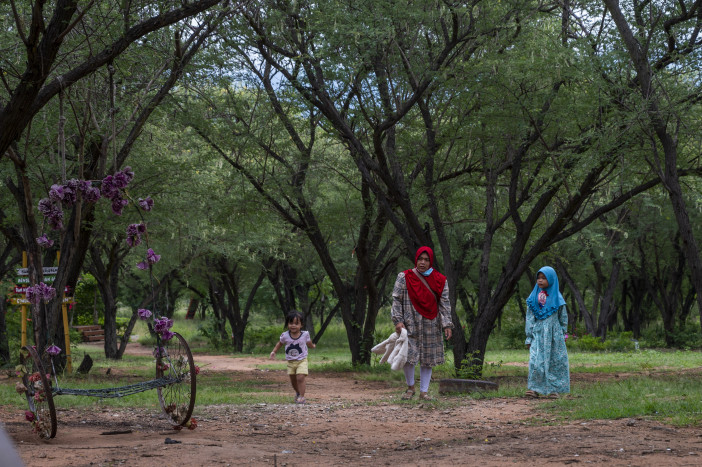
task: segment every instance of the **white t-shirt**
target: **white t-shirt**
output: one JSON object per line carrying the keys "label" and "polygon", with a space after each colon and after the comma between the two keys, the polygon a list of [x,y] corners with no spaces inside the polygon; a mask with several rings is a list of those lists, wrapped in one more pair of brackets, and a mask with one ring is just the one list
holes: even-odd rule
{"label": "white t-shirt", "polygon": [[290,331],[284,331],[280,337],[280,342],[285,346],[285,356],[286,360],[302,360],[306,358],[308,354],[307,343],[311,341],[308,331],[301,331],[300,336],[293,338],[290,335]]}

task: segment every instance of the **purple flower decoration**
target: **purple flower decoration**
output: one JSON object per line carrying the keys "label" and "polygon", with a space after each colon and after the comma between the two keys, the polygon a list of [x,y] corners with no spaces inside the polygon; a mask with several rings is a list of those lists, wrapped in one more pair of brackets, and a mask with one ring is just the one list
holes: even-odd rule
{"label": "purple flower decoration", "polygon": [[44,198],[39,201],[38,205],[38,209],[41,213],[43,216],[48,217],[49,216],[53,209],[53,202],[48,198]]}
{"label": "purple flower decoration", "polygon": [[128,226],[126,231],[127,235],[126,241],[129,246],[132,247],[139,245],[141,241],[142,234],[146,232],[146,227],[143,223],[141,224],[131,224]]}
{"label": "purple flower decoration", "polygon": [[157,358],[160,356],[162,357],[166,357],[168,356],[166,348],[162,347],[158,347],[154,349],[153,354],[154,357]]}
{"label": "purple flower decoration", "polygon": [[101,198],[101,194],[99,189],[95,187],[92,187],[91,182],[86,180],[78,181],[78,190],[82,195],[83,200],[89,203],[95,203]]}
{"label": "purple flower decoration", "polygon": [[52,185],[49,191],[49,199],[52,201],[56,202],[60,202],[63,200],[64,196],[64,187],[61,185],[53,184],[55,185]]}
{"label": "purple flower decoration", "polygon": [[160,334],[163,341],[167,341],[171,339],[171,338],[176,334],[168,330],[166,330],[160,333]]}
{"label": "purple flower decoration", "polygon": [[173,325],[173,320],[166,317],[162,317],[154,320],[154,330],[158,333],[162,333],[169,330]]}
{"label": "purple flower decoration", "polygon": [[139,198],[138,202],[140,207],[145,211],[151,211],[153,207],[154,203],[153,199],[149,196],[148,195],[145,199]]}
{"label": "purple flower decoration", "polygon": [[56,289],[42,282],[36,285],[28,287],[26,291],[26,297],[29,301],[35,305],[39,305],[42,300],[48,301],[56,297]]}
{"label": "purple flower decoration", "polygon": [[49,199],[58,203],[62,203],[67,206],[72,206],[77,201],[77,194],[80,187],[80,180],[72,179],[67,181],[65,185],[60,185],[54,184],[49,191]]}
{"label": "purple flower decoration", "polygon": [[54,244],[53,240],[49,239],[46,234],[44,234],[36,239],[37,244],[41,247],[44,248],[50,248]]}
{"label": "purple flower decoration", "polygon": [[46,350],[47,353],[53,356],[55,356],[61,353],[62,349],[59,347],[55,345],[50,345]]}
{"label": "purple flower decoration", "polygon": [[121,189],[126,188],[130,180],[125,173],[120,171],[121,172],[116,172],[113,177],[113,183],[115,187]]}
{"label": "purple flower decoration", "polygon": [[54,230],[61,230],[63,227],[62,220],[63,222],[63,211],[59,209],[52,212],[48,219],[49,226]]}
{"label": "purple flower decoration", "polygon": [[146,309],[138,309],[138,315],[140,319],[145,320],[152,316],[152,312],[150,310]]}
{"label": "purple flower decoration", "polygon": [[147,262],[150,264],[154,264],[160,260],[161,259],[161,255],[157,255],[153,250],[154,249],[149,248],[147,251]]}
{"label": "purple flower decoration", "polygon": [[112,210],[115,215],[121,215],[122,213],[123,208],[128,204],[128,201],[124,199],[117,197],[112,200],[112,202],[111,206]]}
{"label": "purple flower decoration", "polygon": [[130,166],[126,166],[126,167],[122,169],[122,172],[126,178],[127,183],[129,183],[134,177],[134,173],[131,168]]}
{"label": "purple flower decoration", "polygon": [[63,226],[62,222],[63,218],[63,212],[60,206],[52,201],[50,198],[44,198],[39,201],[38,205],[38,209],[43,216],[48,219],[49,224],[53,230],[60,230]]}
{"label": "purple flower decoration", "polygon": [[149,248],[147,251],[146,261],[139,262],[137,265],[138,268],[144,270],[148,269],[150,265],[157,263],[161,259],[161,255],[156,255],[153,249]]}
{"label": "purple flower decoration", "polygon": [[108,175],[102,180],[101,187],[101,195],[106,198],[111,199],[115,198],[120,196],[120,192],[118,188],[114,184],[112,175]]}
{"label": "purple flower decoration", "polygon": [[25,417],[27,421],[32,422],[35,420],[35,414],[31,411],[25,411]]}

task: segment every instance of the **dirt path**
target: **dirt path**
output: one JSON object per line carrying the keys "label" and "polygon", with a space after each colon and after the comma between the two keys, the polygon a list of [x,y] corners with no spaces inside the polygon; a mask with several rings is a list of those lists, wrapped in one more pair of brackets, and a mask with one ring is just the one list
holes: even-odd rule
{"label": "dirt path", "polygon": [[[172,431],[162,414],[147,409],[61,409],[58,401],[58,433],[55,439],[43,442],[32,435],[22,413],[0,406],[0,418],[27,466],[105,466],[122,465],[152,467],[168,464],[183,465],[427,465],[449,466],[474,464],[488,465],[592,463],[614,465],[701,465],[702,435],[699,430],[671,428],[658,423],[639,420],[579,421],[551,427],[535,401],[522,399],[448,399],[458,402],[452,409],[441,409],[430,405],[397,403],[398,389],[386,383],[359,381],[343,376],[325,376],[312,373],[308,381],[308,404],[260,404],[244,406],[231,405],[196,407],[197,430]],[[264,371],[255,368],[266,359],[198,355],[196,360],[206,371],[230,373],[234,379],[256,380],[272,384],[284,394],[291,392],[285,371]],[[166,437],[181,443],[165,444]],[[111,435],[101,434],[116,431],[129,433]],[[151,351],[134,347],[130,352]]]}

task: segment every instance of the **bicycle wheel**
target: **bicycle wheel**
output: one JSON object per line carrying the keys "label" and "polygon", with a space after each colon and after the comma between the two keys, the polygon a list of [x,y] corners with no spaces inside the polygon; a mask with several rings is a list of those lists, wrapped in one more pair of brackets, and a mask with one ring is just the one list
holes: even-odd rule
{"label": "bicycle wheel", "polygon": [[23,383],[27,390],[26,395],[30,411],[34,419],[32,421],[33,429],[42,439],[50,439],[55,437],[57,429],[57,421],[51,385],[51,375],[47,373],[46,368],[37,352],[33,347],[27,346],[22,348],[28,352],[28,358],[21,354],[21,362],[27,370],[27,373],[23,375]]}
{"label": "bicycle wheel", "polygon": [[161,352],[156,349],[156,378],[168,378],[174,381],[166,386],[157,388],[159,402],[164,412],[176,426],[186,426],[191,417],[195,405],[196,389],[196,371],[192,354],[186,341],[179,333],[175,334],[170,340],[163,344]]}

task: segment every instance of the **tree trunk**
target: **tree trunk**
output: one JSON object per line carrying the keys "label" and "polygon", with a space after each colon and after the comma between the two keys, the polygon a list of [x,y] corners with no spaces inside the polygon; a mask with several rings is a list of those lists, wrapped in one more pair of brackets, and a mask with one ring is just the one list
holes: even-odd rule
{"label": "tree trunk", "polygon": [[10,354],[6,321],[7,306],[5,300],[0,300],[0,366],[7,364],[10,360]]}
{"label": "tree trunk", "polygon": [[615,258],[612,262],[612,267],[607,287],[601,303],[600,312],[598,319],[598,326],[595,336],[600,337],[602,342],[605,342],[607,331],[607,327],[613,316],[616,316],[616,308],[614,300],[614,293],[617,287],[618,280],[621,267],[621,263]]}

